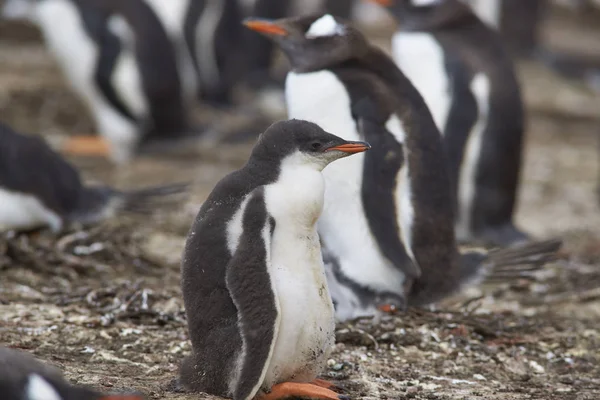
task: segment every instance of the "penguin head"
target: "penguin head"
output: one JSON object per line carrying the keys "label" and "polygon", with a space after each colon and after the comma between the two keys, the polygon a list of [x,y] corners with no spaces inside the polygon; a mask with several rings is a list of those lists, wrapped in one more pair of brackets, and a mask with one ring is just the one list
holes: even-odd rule
{"label": "penguin head", "polygon": [[35,21],[35,11],[37,4],[45,0],[5,0],[4,4],[0,11],[0,16],[7,20],[22,20]]}
{"label": "penguin head", "polygon": [[279,165],[285,160],[287,165],[291,164],[308,166],[320,171],[330,163],[338,159],[370,149],[370,145],[365,142],[348,141],[325,131],[317,125],[311,122],[294,119],[275,123],[266,130],[260,137],[251,155],[250,162],[257,160],[265,161]]}
{"label": "penguin head", "polygon": [[368,0],[382,6],[388,9],[401,24],[400,30],[412,30],[429,29],[443,25],[456,20],[466,15],[473,15],[469,6],[458,0]]}
{"label": "penguin head", "polygon": [[244,21],[245,26],[267,37],[277,43],[289,59],[294,70],[302,72],[314,71],[360,56],[368,51],[369,45],[364,35],[343,19],[327,14],[322,15],[304,16],[272,20],[250,18]]}

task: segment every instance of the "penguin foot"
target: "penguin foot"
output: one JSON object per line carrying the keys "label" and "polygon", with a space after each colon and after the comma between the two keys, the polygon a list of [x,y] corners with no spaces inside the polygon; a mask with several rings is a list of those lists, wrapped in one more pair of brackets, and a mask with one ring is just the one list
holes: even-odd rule
{"label": "penguin foot", "polygon": [[111,151],[110,145],[100,136],[75,136],[68,139],[66,143],[63,145],[62,152],[69,155],[88,156],[102,156],[107,157],[110,155]]}
{"label": "penguin foot", "polygon": [[305,383],[285,382],[274,386],[273,387],[270,393],[260,396],[258,400],[280,400],[290,398],[298,398],[322,400],[349,400],[348,396],[341,395],[331,390],[312,383]]}

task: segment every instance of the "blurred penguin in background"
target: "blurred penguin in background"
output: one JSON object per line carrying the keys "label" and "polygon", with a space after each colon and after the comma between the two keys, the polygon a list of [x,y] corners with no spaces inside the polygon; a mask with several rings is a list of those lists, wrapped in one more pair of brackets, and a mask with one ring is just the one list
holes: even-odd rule
{"label": "blurred penguin in background", "polygon": [[600,6],[596,0],[566,0],[562,1],[534,0],[462,0],[472,7],[476,14],[487,24],[500,31],[502,37],[510,52],[516,57],[536,59],[564,77],[571,79],[582,80],[595,90],[600,91],[600,59],[580,54],[571,54],[551,50],[542,43],[541,30],[543,21],[550,7],[554,4],[565,6],[576,11],[589,10]]}
{"label": "blurred penguin in background", "polygon": [[75,137],[68,142],[64,149],[66,153],[108,155],[116,164],[129,161],[140,145],[150,142],[178,140],[199,134],[200,130],[190,119],[190,108],[199,98],[214,103],[228,103],[234,80],[234,71],[240,63],[231,60],[236,58],[235,43],[239,42],[235,32],[241,32],[235,1],[150,0],[6,0],[2,12],[4,18],[29,20],[39,27],[49,48],[75,92],[83,99],[93,116],[101,138]]}

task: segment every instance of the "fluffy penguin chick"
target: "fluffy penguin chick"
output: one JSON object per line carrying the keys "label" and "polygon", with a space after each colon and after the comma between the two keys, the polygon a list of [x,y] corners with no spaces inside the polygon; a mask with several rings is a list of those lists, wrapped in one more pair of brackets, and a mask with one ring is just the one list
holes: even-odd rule
{"label": "fluffy penguin chick", "polygon": [[327,388],[325,381],[315,380],[325,363],[334,340],[334,312],[324,271],[316,224],[322,210],[325,186],[321,171],[330,163],[340,158],[367,150],[370,146],[363,142],[350,142],[328,133],[315,124],[304,121],[292,120],[274,124],[261,135],[246,165],[219,182],[201,208],[189,234],[184,252],[182,266],[182,286],[193,353],[181,366],[181,381],[188,389],[244,400],[251,399],[262,392],[268,393],[260,397],[265,400],[297,396],[324,399],[343,398]]}
{"label": "fluffy penguin chick", "polygon": [[49,147],[44,140],[38,137],[17,133],[8,126],[0,123],[0,231],[15,230],[27,230],[36,228],[47,227],[56,232],[69,223],[91,224],[110,217],[120,211],[141,212],[150,212],[169,196],[184,192],[188,185],[180,184],[162,186],[128,192],[122,192],[107,186],[87,186],[83,184],[77,170]]}
{"label": "fluffy penguin chick", "polygon": [[132,395],[104,395],[87,388],[72,386],[64,380],[60,371],[53,367],[43,364],[27,353],[0,347],[0,397],[4,400],[143,400],[142,396]]}
{"label": "fluffy penguin chick", "polygon": [[286,81],[286,97],[290,117],[306,119],[330,131],[339,132],[346,140],[367,140],[373,147],[371,151],[335,163],[324,171],[327,188],[323,213],[319,221],[319,232],[322,241],[329,285],[338,318],[343,320],[364,315],[374,315],[383,303],[419,305],[435,302],[455,292],[465,283],[474,281],[482,276],[486,264],[480,254],[462,255],[457,249],[454,233],[454,214],[448,169],[441,135],[425,102],[417,90],[386,54],[370,44],[361,32],[339,18],[326,14],[268,21],[257,19],[245,21],[246,26],[262,33],[276,42],[288,57],[292,67]]}

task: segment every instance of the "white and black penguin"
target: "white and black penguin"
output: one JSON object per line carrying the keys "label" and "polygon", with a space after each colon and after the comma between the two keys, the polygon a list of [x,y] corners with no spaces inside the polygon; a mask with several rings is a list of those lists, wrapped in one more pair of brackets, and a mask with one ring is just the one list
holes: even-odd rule
{"label": "white and black penguin", "polygon": [[456,204],[456,234],[459,241],[504,246],[528,240],[528,236],[514,225],[513,218],[516,205],[522,160],[525,117],[520,87],[512,60],[505,50],[498,33],[481,21],[468,6],[458,0],[371,0],[386,5],[399,22],[399,29],[393,36],[392,49],[395,62],[423,96],[443,137]]}
{"label": "white and black penguin", "polygon": [[142,396],[130,394],[116,394],[112,395],[102,394],[86,387],[73,386],[64,379],[61,372],[56,368],[42,363],[26,352],[0,347],[0,397],[4,400],[143,400]]}
{"label": "white and black penguin", "polygon": [[[325,170],[326,191],[324,209],[318,224],[329,283],[338,319],[343,320],[377,313],[379,307],[391,303],[396,307],[434,303],[483,276],[492,262],[484,252],[458,252],[454,234],[453,203],[450,188],[450,178],[441,136],[421,95],[387,55],[369,43],[360,32],[339,18],[327,14],[270,21],[258,19],[246,20],[246,26],[268,36],[280,46],[289,58],[292,69],[286,80],[286,97],[290,117],[304,119],[317,123],[326,130],[340,132],[346,140],[366,140],[373,146],[369,152],[339,161]],[[532,247],[511,253],[502,253],[502,263],[518,263]],[[558,244],[552,241],[539,251],[553,252]]]}
{"label": "white and black penguin", "polygon": [[188,236],[182,260],[182,288],[193,352],[181,365],[181,383],[190,390],[231,397],[235,400],[249,400],[259,396],[264,400],[296,396],[323,399],[345,398],[326,388],[327,382],[316,380],[326,363],[334,338],[335,325],[334,312],[324,270],[316,224],[323,206],[325,183],[321,172],[329,163],[346,156],[367,150],[369,145],[362,142],[350,142],[326,132],[315,124],[297,119],[274,124],[261,135],[246,165],[219,182],[202,206]]}
{"label": "white and black penguin", "polygon": [[[119,0],[8,0],[3,6],[3,15],[7,18],[29,19],[41,29],[46,43],[75,92],[81,97],[92,114],[98,131],[104,140],[76,137],[65,146],[65,151],[75,153],[91,152],[109,156],[117,163],[127,162],[135,152],[140,142],[160,137],[175,138],[188,135],[194,130],[188,116],[188,105],[197,92],[195,83],[183,78],[194,78],[192,60],[187,67],[183,56],[177,56],[182,51],[169,37],[170,25],[180,24],[167,21],[174,18],[166,12],[178,11],[177,3],[185,4],[185,0],[170,0],[171,7],[160,12],[158,5],[168,3],[156,0],[133,0],[124,2]],[[180,25],[173,29],[182,29],[184,14]]]}
{"label": "white and black penguin", "polygon": [[39,137],[18,133],[0,122],[0,232],[12,230],[24,231],[47,227],[55,232],[72,223],[92,224],[111,217],[120,212],[149,213],[166,201],[171,201],[170,196],[184,192],[188,186],[184,184],[176,184],[133,191],[120,191],[107,186],[88,186],[83,183],[77,170],[49,147],[45,141]]}
{"label": "white and black penguin", "polygon": [[[187,4],[183,26],[186,44],[192,57],[198,80],[199,99],[216,106],[229,106],[233,104],[233,91],[236,85],[243,75],[247,57],[245,53],[244,38],[245,33],[239,22],[243,19],[241,6],[237,0],[184,0]],[[162,0],[153,0],[168,8],[170,3]]]}

